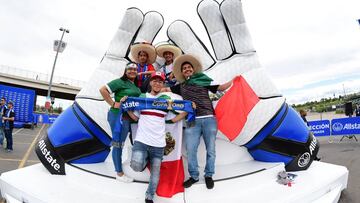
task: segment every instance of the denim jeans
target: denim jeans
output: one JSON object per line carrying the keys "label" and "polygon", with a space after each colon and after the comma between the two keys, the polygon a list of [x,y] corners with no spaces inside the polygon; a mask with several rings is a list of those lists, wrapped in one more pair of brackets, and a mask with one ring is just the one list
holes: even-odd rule
{"label": "denim jeans", "polygon": [[215,150],[215,143],[217,131],[217,123],[215,117],[209,117],[205,118],[196,118],[193,125],[184,129],[184,136],[187,153],[188,163],[188,170],[190,175],[193,179],[198,180],[199,176],[198,166],[197,153],[201,135],[202,135],[205,143],[206,149],[206,164],[204,172],[205,172],[205,177],[211,177],[215,172],[215,159],[216,155]]}
{"label": "denim jeans", "polygon": [[0,143],[2,146],[4,138],[5,135],[3,126],[0,126]]}
{"label": "denim jeans", "polygon": [[13,150],[13,138],[12,133],[13,129],[11,127],[10,129],[6,129],[4,130],[7,144],[7,147],[6,148],[10,150]]}
{"label": "denim jeans", "polygon": [[132,150],[132,154],[131,163],[130,165],[133,170],[137,172],[140,172],[144,170],[149,160],[150,164],[150,176],[149,185],[145,194],[145,198],[151,200],[152,200],[156,191],[158,184],[160,176],[160,168],[163,156],[164,151],[164,147],[153,147],[137,141],[135,141]]}
{"label": "denim jeans", "polygon": [[115,167],[115,171],[118,173],[123,172],[122,167],[122,152],[124,144],[125,141],[130,131],[130,121],[125,119],[122,120],[122,125],[121,132],[115,132],[114,130],[115,124],[116,122],[120,122],[120,113],[116,113],[109,111],[108,113],[108,117],[107,119],[111,128],[112,134],[112,147],[113,145],[112,156],[113,162]]}

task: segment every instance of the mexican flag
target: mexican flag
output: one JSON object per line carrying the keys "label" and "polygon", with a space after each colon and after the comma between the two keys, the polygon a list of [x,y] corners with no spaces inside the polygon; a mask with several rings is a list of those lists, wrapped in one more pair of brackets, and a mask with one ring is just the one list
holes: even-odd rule
{"label": "mexican flag", "polygon": [[183,164],[181,156],[182,142],[182,133],[183,121],[178,122],[173,124],[166,124],[166,142],[167,146],[165,148],[165,154],[161,165],[160,174],[160,178],[157,190],[157,195],[164,197],[171,197],[177,193],[184,192],[183,182],[185,178]]}
{"label": "mexican flag", "polygon": [[242,76],[238,76],[233,80],[233,84],[232,86],[218,102],[215,108],[215,112],[218,124],[218,129],[231,141],[235,139],[239,135],[247,120],[247,116],[253,108],[259,101],[258,97]]}
{"label": "mexican flag", "polygon": [[[259,101],[258,97],[246,81],[242,76],[237,76],[233,81],[232,87],[224,94],[217,103],[215,109],[215,115],[217,119],[218,125],[218,129],[231,141],[235,139],[240,133],[246,123],[248,114],[250,113],[253,108]],[[194,84],[199,86],[203,86],[218,85],[210,78],[202,73],[197,73],[190,77],[190,79],[186,80],[185,83],[190,84]]]}

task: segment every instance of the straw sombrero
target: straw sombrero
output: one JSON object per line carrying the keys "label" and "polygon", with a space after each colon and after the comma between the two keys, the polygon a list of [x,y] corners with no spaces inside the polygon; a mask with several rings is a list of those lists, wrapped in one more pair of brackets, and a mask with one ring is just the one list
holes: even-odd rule
{"label": "straw sombrero", "polygon": [[158,56],[163,58],[164,53],[166,52],[170,52],[174,54],[174,59],[182,54],[182,52],[180,48],[179,48],[174,45],[168,43],[166,44],[162,44],[156,47],[156,52]]}
{"label": "straw sombrero", "polygon": [[181,69],[181,65],[185,62],[189,62],[193,66],[194,70],[194,74],[200,72],[202,72],[202,66],[200,62],[195,56],[187,54],[185,54],[176,58],[174,62],[173,72],[176,78],[180,83],[184,81],[185,79],[182,73]]}
{"label": "straw sombrero", "polygon": [[156,58],[156,54],[155,47],[149,43],[145,42],[138,42],[140,43],[135,43],[132,45],[131,46],[130,53],[131,51],[131,58],[133,62],[139,63],[138,58],[138,53],[141,51],[147,52],[148,56],[147,64],[152,64],[155,62]]}

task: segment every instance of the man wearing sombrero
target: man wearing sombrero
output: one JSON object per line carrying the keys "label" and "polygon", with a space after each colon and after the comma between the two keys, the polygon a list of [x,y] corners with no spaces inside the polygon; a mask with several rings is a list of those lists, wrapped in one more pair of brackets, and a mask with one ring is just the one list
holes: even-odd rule
{"label": "man wearing sombrero", "polygon": [[221,85],[214,84],[213,80],[203,73],[202,72],[202,66],[199,60],[195,57],[191,55],[186,54],[180,56],[175,59],[173,72],[176,78],[181,83],[166,89],[168,91],[181,95],[184,100],[189,100],[195,103],[196,107],[196,119],[191,125],[187,125],[184,134],[184,138],[187,152],[188,164],[188,171],[191,177],[182,185],[186,188],[199,181],[199,176],[197,155],[197,151],[200,141],[201,134],[202,135],[205,143],[207,154],[205,170],[205,181],[207,189],[211,189],[215,186],[212,177],[215,170],[215,143],[217,131],[217,122],[214,114],[214,110],[209,96],[208,91],[215,93],[218,91],[223,91],[230,87],[232,83],[232,80]]}
{"label": "man wearing sombrero", "polygon": [[176,79],[173,73],[172,74],[173,68],[173,62],[176,57],[178,57],[182,53],[180,49],[174,45],[167,43],[166,44],[162,44],[156,47],[156,52],[158,56],[163,58],[165,59],[165,63],[160,67],[158,71],[160,71],[164,73],[166,77],[165,84],[166,87],[170,87],[176,84]]}
{"label": "man wearing sombrero", "polygon": [[156,58],[156,54],[155,47],[150,44],[151,43],[144,42],[140,42],[138,43],[134,43],[131,47],[131,51],[130,49],[132,61],[133,60],[137,64],[138,68],[137,73],[138,71],[138,82],[137,86],[141,89],[142,92],[146,92],[148,89],[148,82],[147,80],[155,70],[152,64],[155,62]]}

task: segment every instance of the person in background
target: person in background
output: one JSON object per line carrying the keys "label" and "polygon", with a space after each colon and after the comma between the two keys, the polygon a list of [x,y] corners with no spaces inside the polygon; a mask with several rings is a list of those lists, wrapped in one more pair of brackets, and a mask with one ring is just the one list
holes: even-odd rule
{"label": "person in background", "polygon": [[307,112],[305,110],[301,109],[300,110],[299,112],[301,117],[306,124],[308,127],[309,125],[307,119],[306,120]]}
{"label": "person in background", "polygon": [[154,66],[152,64],[155,62],[156,58],[156,54],[155,47],[153,46],[149,43],[143,42],[139,42],[141,43],[134,43],[131,47],[130,51],[132,59],[137,65],[137,70],[138,74],[137,81],[137,85],[143,93],[148,91],[149,89],[149,83],[148,79],[155,70]]}
{"label": "person in background", "polygon": [[355,112],[355,114],[358,118],[360,115],[360,104],[357,104],[356,107]]}
{"label": "person in background", "polygon": [[163,72],[165,75],[165,87],[170,87],[175,85],[176,83],[176,79],[172,71],[173,71],[173,63],[174,59],[182,54],[182,52],[179,48],[174,45],[168,43],[166,44],[162,44],[156,47],[156,52],[158,56],[163,58],[165,59],[165,63],[157,70]]}
{"label": "person in background", "polygon": [[214,115],[214,111],[212,103],[209,96],[209,91],[215,93],[218,91],[223,91],[229,88],[232,84],[232,80],[220,85],[214,83],[214,81],[202,72],[202,66],[200,61],[193,55],[186,54],[180,56],[175,59],[173,72],[177,80],[177,81],[181,83],[169,88],[164,88],[163,91],[169,91],[181,95],[185,100],[189,100],[195,103],[196,109],[196,117],[194,122],[186,126],[184,133],[184,137],[188,160],[188,171],[191,177],[183,183],[184,187],[187,188],[199,181],[199,176],[197,154],[201,136],[203,137],[206,148],[206,155],[205,178],[206,188],[211,189],[215,186],[212,177],[215,172],[215,160],[216,156],[215,147],[216,136],[218,128],[216,119]]}
{"label": "person in background", "polygon": [[[134,120],[138,120],[138,128],[136,134],[134,145],[133,145],[131,162],[130,166],[135,171],[140,172],[144,170],[149,160],[150,166],[150,178],[148,187],[145,196],[145,203],[152,203],[158,184],[160,176],[160,168],[166,144],[165,135],[165,119],[168,112],[161,110],[150,109],[140,110],[140,115],[136,116],[131,110],[129,114]],[[160,93],[164,85],[165,77],[163,73],[159,72],[152,73],[150,80],[150,85],[151,89],[150,93],[143,94],[139,97],[152,98],[172,99],[168,96]],[[182,112],[172,119],[171,122],[175,123],[183,119],[187,114],[186,112]]]}
{"label": "person in background", "polygon": [[4,122],[2,118],[5,113],[7,109],[6,103],[6,99],[3,97],[2,96],[0,103],[0,145],[3,145],[3,141],[5,136],[4,129]]}
{"label": "person in background", "polygon": [[[122,168],[122,154],[124,143],[130,131],[130,125],[131,119],[127,113],[122,114],[122,117],[120,118],[121,113],[119,109],[121,105],[120,101],[122,97],[127,96],[138,97],[141,93],[139,88],[135,85],[137,81],[137,65],[134,63],[128,63],[125,68],[125,71],[122,77],[118,79],[112,81],[100,88],[100,92],[104,99],[111,107],[108,113],[108,121],[111,128],[112,136],[112,144],[113,148],[112,153],[113,162],[115,167],[116,175],[116,179],[122,182],[131,182],[134,180],[132,178],[125,175]],[[119,123],[122,122],[121,130],[118,130],[116,123]],[[111,97],[112,92],[114,94],[115,102]]]}
{"label": "person in background", "polygon": [[15,113],[14,110],[14,103],[11,101],[9,101],[7,105],[7,109],[4,115],[3,114],[4,126],[4,131],[7,144],[7,148],[6,146],[7,152],[9,152],[13,151],[13,138],[12,133],[14,126]]}

